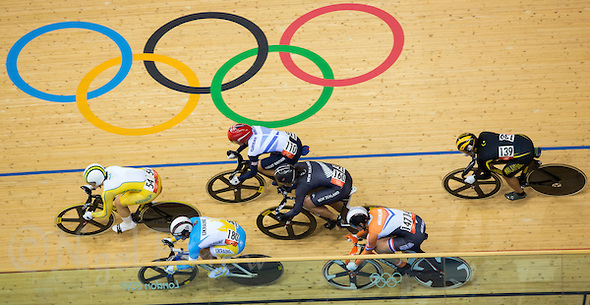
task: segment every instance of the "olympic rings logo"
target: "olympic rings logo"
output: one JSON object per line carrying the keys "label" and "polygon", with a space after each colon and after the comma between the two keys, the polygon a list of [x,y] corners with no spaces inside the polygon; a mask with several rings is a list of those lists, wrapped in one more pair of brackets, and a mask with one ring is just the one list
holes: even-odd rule
{"label": "olympic rings logo", "polygon": [[375,284],[378,288],[383,288],[387,286],[391,288],[395,287],[398,283],[400,283],[402,279],[402,275],[398,272],[394,272],[393,274],[385,273],[381,274],[377,273],[371,273],[370,278],[371,282]]}
{"label": "olympic rings logo", "polygon": [[[346,3],[326,6],[307,13],[297,19],[285,30],[278,45],[269,45],[266,36],[257,25],[243,17],[227,13],[211,12],[196,13],[178,18],[167,23],[154,32],[144,46],[143,54],[133,54],[129,44],[122,36],[113,30],[98,24],[78,21],[50,24],[31,31],[19,39],[9,51],[6,62],[6,69],[11,80],[22,91],[34,97],[48,101],[64,103],[76,102],[81,114],[93,125],[108,132],[123,135],[145,135],[160,132],[178,124],[189,116],[196,107],[201,94],[210,94],[217,109],[228,118],[234,121],[254,125],[261,125],[271,128],[283,127],[303,121],[315,114],[327,103],[335,87],[349,86],[361,83],[376,77],[391,67],[400,56],[404,42],[404,34],[401,26],[393,16],[383,10],[367,5]],[[368,13],[377,17],[386,23],[392,32],[394,40],[393,46],[387,58],[377,67],[365,74],[347,79],[335,79],[332,69],[324,59],[310,50],[290,45],[291,40],[298,29],[304,24],[314,18],[330,12],[350,10]],[[61,29],[85,29],[97,32],[106,36],[114,41],[120,50],[121,56],[107,61],[94,68],[83,77],[78,86],[75,95],[59,95],[42,92],[25,82],[18,71],[17,62],[20,53],[29,42],[43,34]],[[160,39],[172,29],[185,23],[204,19],[221,19],[236,23],[246,28],[256,39],[258,47],[241,53],[231,59],[221,66],[212,79],[210,87],[201,87],[197,76],[189,67],[177,60],[166,56],[154,54],[155,47]],[[278,52],[282,63],[294,76],[306,82],[324,87],[319,98],[311,107],[299,114],[283,120],[269,121],[253,120],[240,115],[229,108],[223,98],[221,92],[238,86],[250,79],[263,67],[269,52]],[[176,116],[164,123],[149,128],[126,128],[114,126],[105,122],[92,113],[88,104],[88,99],[96,98],[112,90],[122,82],[130,71],[133,61],[143,61],[147,71],[157,82],[170,89],[189,94],[187,104]],[[298,68],[291,58],[291,54],[297,54],[310,60],[321,70],[322,78],[311,75]],[[240,76],[225,83],[221,82],[230,69],[245,59],[256,55],[255,60],[251,67]],[[179,84],[165,77],[157,68],[154,62],[166,64],[180,71],[189,85]],[[99,88],[89,91],[90,84],[100,73],[116,65],[120,65],[118,72],[111,80]]]}

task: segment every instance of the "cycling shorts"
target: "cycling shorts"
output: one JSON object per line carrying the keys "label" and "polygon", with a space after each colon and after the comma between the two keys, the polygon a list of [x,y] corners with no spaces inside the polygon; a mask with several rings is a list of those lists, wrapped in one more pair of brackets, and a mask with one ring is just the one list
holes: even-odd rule
{"label": "cycling shorts", "polygon": [[152,170],[154,174],[154,178],[156,179],[158,187],[155,193],[146,189],[147,188],[142,188],[140,192],[135,192],[131,191],[123,193],[120,197],[120,203],[124,206],[129,206],[147,203],[152,201],[156,199],[162,190],[162,186],[160,177],[155,170]]}

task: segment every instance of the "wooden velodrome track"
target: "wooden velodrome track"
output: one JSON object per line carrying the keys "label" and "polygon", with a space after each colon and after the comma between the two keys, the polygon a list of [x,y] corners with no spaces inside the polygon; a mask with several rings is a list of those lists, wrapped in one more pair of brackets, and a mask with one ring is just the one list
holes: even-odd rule
{"label": "wooden velodrome track", "polygon": [[[451,170],[465,166],[469,160],[454,152],[454,138],[464,131],[524,132],[545,150],[541,159],[545,163],[568,163],[589,174],[590,84],[590,6],[587,1],[376,1],[183,1],[30,1],[4,0],[0,14],[1,38],[0,57],[6,58],[1,74],[0,146],[2,154],[0,177],[1,272],[72,269],[89,267],[136,265],[166,255],[166,250],[158,241],[165,236],[141,226],[120,236],[111,231],[92,237],[67,236],[55,226],[54,217],[63,208],[83,201],[81,170],[89,163],[126,166],[157,165],[165,189],[158,199],[191,202],[206,216],[230,218],[243,225],[248,236],[245,253],[258,253],[287,259],[344,255],[349,249],[344,230],[328,231],[320,227],[311,237],[293,242],[270,239],[256,228],[255,217],[263,210],[278,203],[279,197],[270,187],[257,201],[235,205],[219,203],[207,195],[204,184],[214,175],[233,166],[225,157],[226,150],[235,148],[226,140],[226,131],[236,118],[216,108],[212,94],[191,95],[166,88],[148,74],[140,56],[135,57],[128,75],[121,77],[117,63],[103,68],[89,79],[89,72],[106,61],[121,56],[125,41],[133,54],[143,54],[146,42],[160,27],[180,17],[203,12],[224,12],[242,17],[260,27],[272,49],[293,22],[308,12],[334,4],[353,3],[346,8],[374,8],[368,11],[338,10],[315,16],[296,30],[289,44],[315,52],[328,63],[337,79],[348,79],[369,73],[388,58],[393,64],[370,79],[336,88],[327,96],[325,87],[301,80],[288,71],[276,51],[271,51],[259,72],[244,83],[221,94],[231,111],[249,119],[264,121],[287,120],[275,128],[296,132],[312,150],[306,158],[341,164],[351,172],[358,190],[352,204],[375,204],[417,212],[427,223],[429,238],[422,247],[426,252],[458,252],[590,249],[589,190],[573,196],[560,198],[543,196],[531,190],[527,199],[510,204],[501,194],[481,201],[460,200],[446,193],[441,185],[442,177]],[[173,27],[156,44],[154,53],[168,57],[150,57],[165,76],[182,85],[209,87],[220,67],[233,57],[258,45],[248,27],[210,17]],[[2,302],[43,303],[44,295],[38,290],[34,299],[26,286],[47,281],[53,276],[66,281],[67,271],[0,275]],[[298,291],[311,296],[316,287],[321,298],[350,295],[329,289],[320,279],[315,283],[282,282],[265,300],[297,298]],[[87,101],[90,110],[83,116],[73,95],[84,96],[83,84],[93,92],[113,79],[122,81],[117,87]],[[230,65],[224,83],[237,78],[257,63],[253,55]],[[137,303],[207,301],[207,296],[192,295],[189,299],[160,298],[136,300],[128,293],[116,299]],[[293,55],[296,65],[318,78],[324,72],[304,56]],[[187,116],[171,128],[158,128],[155,133],[138,135],[137,129],[157,126],[180,115]],[[295,117],[314,105],[319,98],[327,102],[321,109],[305,118]],[[286,270],[314,272],[321,263],[310,267],[299,267],[294,263],[286,263]],[[15,44],[29,33],[40,28],[47,30],[30,37],[14,55]],[[105,304],[115,300],[96,295],[99,287],[85,286],[96,292],[89,302]],[[569,302],[564,298],[529,297],[526,302]],[[123,270],[120,278],[112,274],[115,286],[133,276],[135,271]],[[247,301],[261,291],[241,288],[235,291]],[[498,287],[475,282],[476,292],[490,293]],[[32,94],[33,90],[61,96],[59,101],[48,101],[51,97]],[[56,23],[72,25],[57,31],[42,27]],[[21,82],[7,74],[16,65]],[[399,59],[389,55],[403,43]],[[577,261],[589,270],[587,255]],[[194,110],[182,108],[198,101]],[[498,282],[511,282],[496,274]],[[71,301],[81,300],[70,292]],[[583,303],[579,296],[571,304]],[[129,66],[130,55],[122,60]],[[512,261],[500,260],[499,266]]]}

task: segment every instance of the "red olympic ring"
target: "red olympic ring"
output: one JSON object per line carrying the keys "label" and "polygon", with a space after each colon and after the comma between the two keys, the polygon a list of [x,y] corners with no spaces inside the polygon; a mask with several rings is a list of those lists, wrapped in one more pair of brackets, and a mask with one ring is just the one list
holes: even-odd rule
{"label": "red olympic ring", "polygon": [[378,8],[366,5],[346,3],[348,4],[339,4],[327,6],[314,10],[298,18],[286,29],[281,38],[279,44],[284,45],[289,45],[294,34],[304,23],[316,17],[327,13],[336,11],[349,10],[365,12],[373,15],[384,21],[390,28],[393,34],[394,41],[392,49],[386,60],[376,68],[365,74],[351,78],[330,80],[313,76],[300,69],[293,61],[290,53],[281,52],[280,57],[283,64],[293,75],[300,79],[309,83],[322,86],[335,87],[348,86],[367,81],[381,74],[394,64],[401,54],[404,42],[404,34],[400,24],[395,18],[388,13]]}

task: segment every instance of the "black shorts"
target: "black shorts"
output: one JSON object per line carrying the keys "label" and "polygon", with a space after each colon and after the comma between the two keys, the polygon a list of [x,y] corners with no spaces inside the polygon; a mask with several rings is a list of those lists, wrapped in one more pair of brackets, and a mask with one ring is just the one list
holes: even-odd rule
{"label": "black shorts", "polygon": [[297,147],[297,151],[293,158],[290,158],[284,155],[279,152],[273,152],[267,157],[260,160],[260,165],[263,169],[267,170],[271,170],[277,167],[282,164],[293,164],[297,163],[302,154],[303,146],[301,140],[297,139],[296,143]]}
{"label": "black shorts", "polygon": [[414,234],[406,236],[395,236],[389,239],[389,245],[390,249],[394,252],[405,251],[407,252],[424,253],[424,252],[420,247],[424,240],[426,240],[428,236],[425,231],[426,229],[424,221],[418,216],[416,216],[416,231]]}

